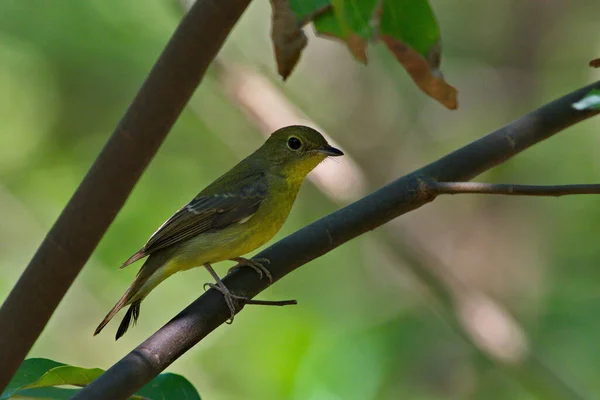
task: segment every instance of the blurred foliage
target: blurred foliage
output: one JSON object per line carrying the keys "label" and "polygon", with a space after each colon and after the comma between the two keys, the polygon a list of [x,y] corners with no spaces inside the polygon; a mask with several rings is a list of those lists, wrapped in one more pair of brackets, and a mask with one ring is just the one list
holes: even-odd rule
{"label": "blurred foliage", "polygon": [[[232,326],[222,326],[168,369],[183,375],[208,399],[320,399],[534,399],[500,367],[484,362],[443,320],[418,281],[373,235],[366,235],[305,266],[264,293],[264,299],[298,298],[299,306],[280,308],[247,307]],[[444,73],[460,91],[461,108],[453,113],[421,94],[382,44],[371,48],[368,67],[357,64],[343,46],[324,40],[311,40],[294,74],[280,89],[307,115],[328,131],[364,170],[373,189],[440,156],[599,76],[586,65],[600,47],[597,31],[600,2],[551,0],[543,5],[520,1],[455,3],[432,0],[444,42]],[[0,95],[0,293],[5,297],[105,142],[182,16],[171,0],[94,0],[84,1],[3,0],[0,4]],[[597,361],[600,357],[598,307],[600,208],[594,195],[551,199],[457,196],[443,198],[396,221],[425,239],[461,280],[501,301],[520,321],[536,350],[558,375],[595,397],[600,397]],[[235,105],[229,102],[212,70],[192,99],[195,111],[184,113],[29,355],[61,360],[72,364],[107,368],[198,296],[209,277],[202,269],[177,274],[157,288],[144,302],[139,324],[117,343],[110,332],[92,338],[93,329],[130,283],[137,268],[116,271],[118,266],[168,217],[207,184],[259,145],[262,137]],[[597,155],[599,120],[594,119],[569,129],[488,173],[481,180],[508,183],[589,183],[599,181],[600,169]],[[254,67],[278,85],[269,37],[269,4],[256,1],[246,12],[221,53],[221,61]],[[303,190],[279,238],[339,207],[308,183]],[[228,265],[216,266],[224,274]]]}
{"label": "blurred foliage", "polygon": [[[99,368],[89,369],[73,366],[43,358],[31,358],[25,360],[21,365],[6,389],[0,396],[1,400],[12,398],[45,399],[69,399],[82,389],[65,388],[64,386],[71,386],[81,387],[89,384],[105,371]],[[189,381],[177,374],[165,373],[159,375],[133,395],[131,400],[161,400],[175,397],[182,400],[200,400],[199,395]]]}

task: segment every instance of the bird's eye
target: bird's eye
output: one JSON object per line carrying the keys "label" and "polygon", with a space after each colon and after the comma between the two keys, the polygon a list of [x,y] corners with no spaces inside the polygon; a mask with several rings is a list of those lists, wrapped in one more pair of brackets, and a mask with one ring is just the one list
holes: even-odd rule
{"label": "bird's eye", "polygon": [[292,136],[288,139],[287,146],[292,150],[297,150],[302,146],[302,142],[296,137]]}

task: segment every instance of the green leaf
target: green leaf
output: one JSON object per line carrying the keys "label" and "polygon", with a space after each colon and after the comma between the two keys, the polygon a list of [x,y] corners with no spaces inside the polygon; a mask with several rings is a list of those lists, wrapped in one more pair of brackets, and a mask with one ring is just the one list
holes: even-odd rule
{"label": "green leaf", "polygon": [[70,399],[82,389],[72,389],[49,387],[44,388],[27,389],[18,391],[12,398],[13,399],[25,398],[28,400],[39,399],[66,400]]}
{"label": "green leaf", "polygon": [[352,34],[356,34],[366,41],[374,39],[380,34],[386,34],[404,42],[423,56],[427,56],[432,46],[436,45],[440,38],[439,28],[432,9],[426,0],[363,0],[359,1],[337,0],[290,0],[289,3],[292,10],[296,13],[298,20],[311,19],[313,13],[329,5],[331,9],[314,17],[314,25],[317,33],[333,36],[345,40]]}
{"label": "green leaf", "polygon": [[166,400],[170,399],[193,400],[200,400],[200,396],[192,384],[187,379],[180,375],[169,373],[165,373],[158,376],[153,380],[142,388],[135,394],[151,400]]}
{"label": "green leaf", "polygon": [[[48,359],[35,358],[25,360],[4,392],[0,395],[0,400],[12,398],[45,399],[61,400],[70,398],[81,389],[64,388],[55,386],[84,386],[90,383],[105,371],[97,368],[89,369],[71,366]],[[158,376],[140,390],[132,399],[140,399],[157,400],[174,398],[188,400],[199,400],[200,396],[189,381],[180,375],[166,373]]]}
{"label": "green leaf", "polygon": [[424,0],[420,1],[410,0],[396,0],[392,2],[388,1],[384,1],[380,21],[380,35],[389,35],[405,43],[424,57],[428,57],[430,50],[440,42],[440,34],[438,25],[432,10],[428,2]]}
{"label": "green leaf", "polygon": [[89,369],[65,365],[63,365],[52,369],[45,373],[41,378],[34,382],[21,388],[26,389],[57,386],[64,385],[81,386],[85,386],[90,383],[105,371],[97,368],[93,369]]}
{"label": "green leaf", "polygon": [[572,104],[573,108],[580,111],[587,110],[600,110],[600,90],[596,89],[593,89],[585,96],[577,102]]}
{"label": "green leaf", "polygon": [[[344,42],[357,60],[367,63],[367,43],[381,39],[407,71],[416,84],[426,93],[450,109],[457,109],[457,90],[445,81],[439,68],[441,59],[441,42],[439,28],[432,9],[427,0],[279,0],[272,3],[275,9],[281,3],[296,15],[297,26],[292,27],[298,30],[303,22],[312,21],[317,34],[340,39]],[[293,63],[297,61],[302,48],[298,47],[294,51]],[[282,53],[281,43],[280,39],[278,52]],[[286,70],[291,73],[292,66]]]}
{"label": "green leaf", "polygon": [[8,399],[16,392],[22,388],[40,379],[45,373],[53,368],[66,365],[52,360],[41,358],[31,358],[24,361],[9,384],[0,397],[0,400]]}
{"label": "green leaf", "polygon": [[347,1],[341,0],[289,0],[290,7],[297,16],[299,21],[313,21],[314,26],[317,34],[336,38],[340,39],[346,43],[349,49],[356,59],[365,63],[367,62],[366,50],[367,42],[371,37],[371,30],[368,24],[369,16],[369,12],[374,10],[377,0],[361,0],[361,4],[355,7],[349,6]]}

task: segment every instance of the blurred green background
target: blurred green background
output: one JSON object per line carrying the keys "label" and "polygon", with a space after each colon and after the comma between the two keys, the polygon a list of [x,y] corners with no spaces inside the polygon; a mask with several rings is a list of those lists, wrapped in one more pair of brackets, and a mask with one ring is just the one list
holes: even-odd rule
{"label": "blurred green background", "polygon": [[[278,82],[269,39],[270,4],[255,0],[233,32],[218,59],[225,66],[244,66],[264,75],[307,116],[325,129],[360,166],[372,190],[439,157],[561,95],[599,78],[599,72],[586,67],[590,59],[600,56],[600,1],[493,2],[432,0],[444,40],[443,70],[448,81],[459,89],[460,109],[452,113],[420,92],[382,44],[370,47],[368,68],[355,62],[342,44],[312,37],[296,71],[284,86]],[[282,308],[246,307],[232,325],[222,326],[168,369],[188,377],[205,399],[534,399],[499,362],[488,363],[453,329],[446,312],[410,272],[403,256],[381,241],[391,231],[382,229],[357,239],[304,266],[260,296],[269,299],[297,298],[299,306]],[[177,3],[169,0],[92,0],[84,1],[1,0],[0,13],[0,295],[4,299],[126,109],[182,15]],[[600,278],[600,210],[598,196],[577,196],[560,199],[447,196],[394,222],[445,263],[426,268],[452,274],[467,287],[490,296],[517,320],[531,350],[564,381],[595,398],[600,398],[600,292],[597,285]],[[207,184],[263,142],[259,130],[226,94],[217,70],[212,69],[162,147],[29,355],[86,367],[107,368],[196,298],[210,277],[202,268],[178,274],[161,285],[144,301],[139,324],[120,341],[114,342],[115,321],[99,337],[91,337],[94,328],[131,282],[139,265],[118,272],[117,267],[142,245],[155,228]],[[594,183],[600,175],[598,157],[600,120],[596,118],[569,129],[479,178],[493,182],[541,184]],[[342,206],[327,198],[318,188],[307,182],[279,238]],[[504,325],[485,313],[473,319],[484,329],[502,333]],[[508,334],[505,355],[519,340]],[[385,240],[403,243],[405,238],[398,233]],[[216,267],[224,275],[229,264]]]}

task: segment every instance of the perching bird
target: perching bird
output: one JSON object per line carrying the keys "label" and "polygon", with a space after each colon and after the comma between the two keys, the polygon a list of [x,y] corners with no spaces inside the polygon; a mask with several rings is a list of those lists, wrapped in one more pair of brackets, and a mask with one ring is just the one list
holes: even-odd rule
{"label": "perching bird", "polygon": [[210,265],[225,260],[237,261],[237,266],[248,266],[271,279],[270,272],[261,264],[269,260],[253,261],[240,257],[268,242],[280,229],[287,218],[301,185],[307,174],[328,156],[342,156],[343,152],[329,145],[323,136],[315,130],[304,126],[290,126],[275,131],[261,147],[199,193],[194,199],[161,225],[144,246],[124,263],[121,268],[148,256],[132,284],[99,325],[94,334],[98,334],[120,309],[130,305],[117,331],[116,340],[126,333],[132,320],[136,322],[139,316],[141,302],[155,287],[174,273],[198,266],[205,266],[216,281],[216,285],[208,285],[222,292],[233,317],[235,312],[233,299],[239,298],[230,292]]}

